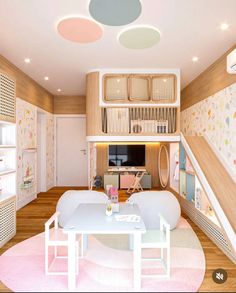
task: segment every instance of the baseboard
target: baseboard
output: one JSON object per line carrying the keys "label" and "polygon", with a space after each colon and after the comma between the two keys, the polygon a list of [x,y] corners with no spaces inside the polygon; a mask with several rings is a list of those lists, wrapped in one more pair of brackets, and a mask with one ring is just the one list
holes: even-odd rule
{"label": "baseboard", "polygon": [[33,194],[28,197],[27,198],[20,201],[17,201],[17,210],[21,209],[23,207],[29,203],[37,198],[37,194],[35,194],[37,193]]}
{"label": "baseboard", "polygon": [[48,185],[46,189],[47,189],[46,193],[47,192],[54,187],[56,186],[53,184],[49,185]]}

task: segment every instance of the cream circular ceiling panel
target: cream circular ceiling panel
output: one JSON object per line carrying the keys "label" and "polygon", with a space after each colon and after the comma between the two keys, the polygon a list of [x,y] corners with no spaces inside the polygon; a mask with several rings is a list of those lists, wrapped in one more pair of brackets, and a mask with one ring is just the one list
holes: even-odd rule
{"label": "cream circular ceiling panel", "polygon": [[57,28],[59,34],[64,38],[70,41],[81,43],[87,43],[94,42],[101,38],[103,33],[101,26],[94,21],[86,18],[78,17],[69,17],[63,19],[58,23]]}
{"label": "cream circular ceiling panel", "polygon": [[121,45],[127,48],[132,49],[146,49],[151,47],[157,44],[160,40],[160,33],[156,28],[145,26],[140,26],[136,27],[133,27],[121,32],[118,38]]}
{"label": "cream circular ceiling panel", "polygon": [[103,24],[111,26],[120,26],[128,24],[132,22],[138,18],[141,13],[142,9],[141,4],[139,0],[91,0],[89,6],[89,10],[90,14],[94,19]]}

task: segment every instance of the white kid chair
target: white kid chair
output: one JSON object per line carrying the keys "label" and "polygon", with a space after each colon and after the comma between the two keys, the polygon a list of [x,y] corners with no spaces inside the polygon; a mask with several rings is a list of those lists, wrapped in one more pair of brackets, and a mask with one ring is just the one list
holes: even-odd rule
{"label": "white kid chair", "polygon": [[[147,232],[146,233],[142,235],[142,239],[141,248],[144,249],[161,249],[161,254],[160,258],[146,258],[142,257],[142,261],[160,261],[165,272],[164,274],[142,274],[142,277],[165,277],[169,278],[170,276],[170,226],[160,213],[159,215],[160,221],[160,229],[156,230],[147,230]],[[166,256],[165,258],[164,252],[164,248],[166,251]]]}
{"label": "white kid chair", "polygon": [[[50,271],[50,268],[55,260],[58,259],[68,258],[68,255],[64,256],[59,256],[58,253],[58,247],[67,247],[67,253],[68,251],[68,238],[67,234],[63,233],[63,229],[60,228],[58,224],[58,218],[60,213],[56,211],[53,215],[45,224],[45,274],[48,275],[66,275],[69,273],[67,272]],[[77,274],[78,272],[78,262],[79,254],[78,247],[80,243],[80,245],[81,259],[83,256],[83,241],[82,236],[81,234],[80,240],[76,242],[77,248],[76,250],[77,252],[76,258],[77,262]],[[54,247],[54,257],[49,266],[49,249],[50,247]],[[50,225],[54,224],[54,225],[50,230]]]}

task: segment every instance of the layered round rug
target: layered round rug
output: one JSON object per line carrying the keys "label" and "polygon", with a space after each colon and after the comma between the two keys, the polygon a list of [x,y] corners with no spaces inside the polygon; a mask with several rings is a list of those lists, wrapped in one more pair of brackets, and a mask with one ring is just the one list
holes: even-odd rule
{"label": "layered round rug", "polygon": [[[85,254],[84,259],[80,260],[79,274],[77,284],[77,291],[109,292],[120,291],[124,292],[129,291],[133,291],[132,285],[133,275],[133,253],[128,248],[128,237],[124,235],[100,235],[98,236],[90,236],[89,241],[89,247]],[[18,292],[38,292],[67,291],[67,276],[46,276],[44,272],[44,232],[18,244],[11,248],[0,256],[0,279],[10,290]],[[177,228],[171,232],[171,275],[170,279],[159,278],[146,278],[142,279],[142,292],[197,292],[203,280],[205,272],[205,257],[200,243],[196,235],[186,220],[181,218]],[[154,273],[158,270],[156,262],[145,262],[143,268],[143,273],[147,274]],[[60,259],[54,263],[54,269],[64,271],[67,267],[66,260]],[[146,256],[153,253],[158,256],[156,251],[148,251]]]}

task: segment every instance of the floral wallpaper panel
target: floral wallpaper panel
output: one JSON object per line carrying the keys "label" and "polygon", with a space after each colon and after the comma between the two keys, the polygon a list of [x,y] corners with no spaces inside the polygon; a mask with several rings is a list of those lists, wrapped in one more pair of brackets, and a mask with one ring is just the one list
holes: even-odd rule
{"label": "floral wallpaper panel", "polygon": [[224,161],[226,162],[229,169],[233,176],[236,176],[236,82],[230,86],[222,90],[202,101],[181,112],[181,129],[184,134],[192,136],[197,135],[206,135],[214,146],[220,153]]}
{"label": "floral wallpaper panel", "polygon": [[[16,117],[17,121],[17,187],[18,201],[27,200],[27,198],[31,197],[37,193],[37,112],[38,108],[37,107],[18,98],[17,97],[16,105],[17,113]],[[44,112],[46,116],[46,188],[47,190],[54,186],[54,118],[52,113]]]}
{"label": "floral wallpaper panel", "polygon": [[37,156],[36,152],[37,142],[37,108],[29,103],[17,98],[16,103],[16,107],[17,111],[16,115],[17,133],[17,191],[18,201],[27,200],[27,197],[31,197],[32,195],[36,194],[36,185],[37,177],[36,170]]}

